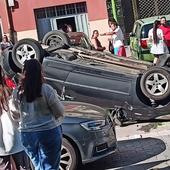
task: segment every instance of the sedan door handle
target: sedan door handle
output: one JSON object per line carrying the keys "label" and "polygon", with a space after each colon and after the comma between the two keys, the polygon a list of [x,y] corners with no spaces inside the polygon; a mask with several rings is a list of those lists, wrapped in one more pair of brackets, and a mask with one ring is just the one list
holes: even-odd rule
{"label": "sedan door handle", "polygon": [[64,95],[64,99],[66,100],[73,101],[74,99],[74,97],[68,95]]}

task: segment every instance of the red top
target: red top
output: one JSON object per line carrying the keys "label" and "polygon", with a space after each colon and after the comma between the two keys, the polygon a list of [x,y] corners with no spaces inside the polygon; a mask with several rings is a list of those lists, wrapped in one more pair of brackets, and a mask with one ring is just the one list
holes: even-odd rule
{"label": "red top", "polygon": [[170,26],[166,26],[162,25],[159,27],[163,32],[163,34],[166,41],[168,47],[170,47]]}
{"label": "red top", "polygon": [[15,85],[14,81],[9,78],[5,78],[5,82],[8,87],[13,89],[16,88],[16,83]]}

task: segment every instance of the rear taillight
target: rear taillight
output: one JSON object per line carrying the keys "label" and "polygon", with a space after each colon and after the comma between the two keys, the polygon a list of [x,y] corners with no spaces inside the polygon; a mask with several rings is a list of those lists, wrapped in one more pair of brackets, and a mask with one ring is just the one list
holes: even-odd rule
{"label": "rear taillight", "polygon": [[141,39],[140,42],[140,46],[145,49],[148,48],[147,39]]}

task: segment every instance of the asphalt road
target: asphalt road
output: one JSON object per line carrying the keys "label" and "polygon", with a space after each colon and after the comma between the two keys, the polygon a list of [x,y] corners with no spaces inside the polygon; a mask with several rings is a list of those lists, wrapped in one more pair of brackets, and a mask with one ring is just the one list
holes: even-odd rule
{"label": "asphalt road", "polygon": [[118,150],[115,154],[111,155],[108,157],[86,165],[82,166],[79,170],[170,170],[170,129],[161,129],[163,130],[157,132],[155,129],[154,132],[146,133],[143,135],[133,135],[125,138],[121,137],[118,141]]}

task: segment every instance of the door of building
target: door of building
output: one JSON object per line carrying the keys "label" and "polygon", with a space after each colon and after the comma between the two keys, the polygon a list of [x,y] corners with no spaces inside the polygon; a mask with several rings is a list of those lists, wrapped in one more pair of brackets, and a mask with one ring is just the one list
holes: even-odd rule
{"label": "door of building", "polygon": [[81,15],[66,16],[62,17],[48,18],[38,19],[37,21],[37,25],[38,39],[41,40],[42,40],[44,35],[48,32],[52,30],[60,30],[64,23],[65,24],[71,25],[73,31],[78,32],[83,32],[88,36],[89,36],[88,25],[88,23],[87,14],[79,14]]}
{"label": "door of building", "polygon": [[48,32],[52,30],[51,25],[50,18],[41,18],[43,19],[38,19],[37,22],[37,27],[38,39],[41,40],[43,39],[44,35]]}

